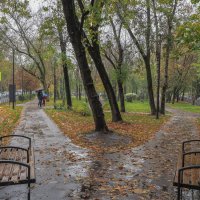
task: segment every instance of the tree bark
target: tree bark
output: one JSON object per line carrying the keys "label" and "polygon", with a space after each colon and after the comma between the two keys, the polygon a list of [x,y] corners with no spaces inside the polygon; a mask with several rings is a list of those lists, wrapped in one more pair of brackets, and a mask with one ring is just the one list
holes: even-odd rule
{"label": "tree bark", "polygon": [[67,23],[67,27],[68,31],[71,41],[76,57],[80,70],[83,83],[88,99],[93,115],[94,122],[95,124],[95,130],[98,131],[107,132],[108,128],[105,121],[103,110],[93,83],[92,77],[91,76],[91,72],[87,61],[85,49],[82,43],[81,33],[82,35],[82,33],[80,29],[81,28],[80,24],[76,15],[75,8],[74,0],[62,0],[63,9],[65,17]]}
{"label": "tree bark", "polygon": [[[108,97],[109,102],[111,110],[112,116],[112,121],[116,122],[118,121],[122,121],[122,119],[117,102],[115,94],[110,81],[104,65],[102,61],[99,44],[99,33],[98,35],[99,24],[90,24],[92,25],[88,28],[92,31],[91,43],[90,45],[90,41],[88,39],[86,34],[82,28],[84,21],[84,15],[85,17],[89,14],[89,10],[88,12],[85,12],[84,6],[81,1],[78,1],[79,6],[82,13],[82,16],[80,26],[85,45],[86,45],[89,53],[95,65],[103,84]],[[100,9],[100,13],[99,11],[99,9],[97,13],[94,13],[98,15],[100,14],[104,4],[104,2],[102,1],[99,8]],[[96,3],[94,0],[92,4],[91,2],[91,6],[95,6],[94,4]]]}
{"label": "tree bark", "polygon": [[54,109],[56,109],[56,105],[57,95],[57,85],[56,74],[55,65],[54,67]]}
{"label": "tree bark", "polygon": [[152,0],[153,4],[154,18],[155,22],[156,34],[156,57],[157,73],[157,103],[156,112],[156,116],[157,120],[159,118],[160,102],[160,73],[161,57],[161,38],[159,38],[159,26],[157,17],[156,8],[155,0]]}
{"label": "tree bark", "polygon": [[161,107],[160,112],[161,114],[165,114],[165,105],[166,93],[168,86],[168,75],[169,59],[170,52],[171,42],[171,28],[173,27],[169,26],[168,31],[167,45],[166,50],[165,68],[165,72],[164,83],[162,88],[161,101]]}
{"label": "tree bark", "polygon": [[118,91],[120,103],[121,112],[125,112],[125,108],[124,97],[124,93],[123,86],[122,82],[118,80]]}
{"label": "tree bark", "polygon": [[[124,59],[124,52],[123,48],[121,44],[120,38],[121,34],[122,23],[121,22],[120,27],[118,33],[118,34],[114,23],[112,19],[113,18],[110,18],[110,22],[113,30],[114,37],[116,41],[118,50],[118,54],[117,63],[114,68],[116,69],[114,70],[118,70],[119,76],[117,76],[118,87],[118,91],[120,103],[121,112],[125,112],[125,105],[124,98],[123,81],[121,76],[122,72],[122,66]],[[115,63],[112,60],[113,64]]]}
{"label": "tree bark", "polygon": [[116,99],[116,97],[110,81],[109,79],[103,63],[101,58],[99,46],[96,42],[94,44],[93,42],[93,47],[88,47],[89,52],[94,62],[100,76],[105,89],[107,94],[111,110],[112,114],[112,121],[114,122],[121,121],[122,119],[119,109]]}
{"label": "tree bark", "polygon": [[82,96],[82,86],[83,85],[79,84],[78,91],[78,99],[81,100]]}
{"label": "tree bark", "polygon": [[162,88],[161,101],[161,106],[160,113],[165,114],[165,106],[166,94],[168,86],[168,70],[169,62],[170,50],[172,42],[172,25],[173,19],[176,11],[177,3],[178,5],[178,0],[175,0],[173,7],[173,9],[171,15],[167,17],[168,19],[167,18],[168,25],[167,42],[166,52],[165,67],[165,71],[164,84]]}
{"label": "tree bark", "polygon": [[156,114],[156,108],[154,98],[153,88],[152,77],[150,65],[150,58],[145,58],[146,75],[147,79],[147,85],[148,89],[147,87],[148,90],[149,102],[151,110],[151,114],[154,115]]}
{"label": "tree bark", "polygon": [[66,61],[66,42],[64,40],[62,32],[59,32],[60,48],[61,48],[62,58],[62,62],[64,77],[65,87],[65,91],[67,102],[67,106],[69,110],[72,106],[71,94],[70,87],[69,77],[68,68]]}

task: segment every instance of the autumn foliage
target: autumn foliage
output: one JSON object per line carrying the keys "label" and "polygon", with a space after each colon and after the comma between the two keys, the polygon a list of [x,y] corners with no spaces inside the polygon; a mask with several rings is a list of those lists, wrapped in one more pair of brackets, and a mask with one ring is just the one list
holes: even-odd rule
{"label": "autumn foliage", "polygon": [[154,136],[155,134],[169,117],[167,116],[163,117],[159,120],[157,120],[153,117],[149,115],[145,114],[126,113],[122,115],[124,120],[123,122],[111,122],[111,113],[106,113],[106,118],[108,122],[108,127],[113,133],[118,135],[123,138],[128,138],[127,142],[116,142],[109,146],[104,145],[101,140],[89,140],[88,137],[89,135],[93,134],[94,127],[93,122],[91,116],[82,116],[81,114],[70,111],[66,112],[64,111],[60,111],[48,109],[46,111],[48,115],[52,118],[63,132],[65,134],[72,140],[72,142],[83,147],[84,147],[99,151],[99,150],[108,151],[115,151],[122,150],[128,148],[137,146],[143,144]]}

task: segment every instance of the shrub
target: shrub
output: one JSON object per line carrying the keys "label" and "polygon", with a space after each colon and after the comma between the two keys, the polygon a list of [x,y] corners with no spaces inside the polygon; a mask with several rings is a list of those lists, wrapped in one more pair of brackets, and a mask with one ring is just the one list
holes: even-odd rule
{"label": "shrub", "polygon": [[133,93],[129,93],[125,94],[125,100],[128,102],[133,102],[131,101],[136,100],[137,96],[137,94]]}
{"label": "shrub", "polygon": [[87,103],[85,102],[83,102],[82,106],[79,112],[84,116],[88,116],[91,115],[90,109]]}
{"label": "shrub", "polygon": [[23,94],[25,95],[20,95],[18,96],[18,100],[21,101],[30,100],[34,98],[36,96],[33,94]]}

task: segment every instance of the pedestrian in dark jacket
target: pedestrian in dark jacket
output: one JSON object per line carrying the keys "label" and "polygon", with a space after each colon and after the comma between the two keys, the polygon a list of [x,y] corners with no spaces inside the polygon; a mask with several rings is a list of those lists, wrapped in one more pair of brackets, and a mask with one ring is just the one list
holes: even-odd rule
{"label": "pedestrian in dark jacket", "polygon": [[42,90],[39,90],[37,94],[38,100],[38,105],[41,109],[42,105],[43,95]]}

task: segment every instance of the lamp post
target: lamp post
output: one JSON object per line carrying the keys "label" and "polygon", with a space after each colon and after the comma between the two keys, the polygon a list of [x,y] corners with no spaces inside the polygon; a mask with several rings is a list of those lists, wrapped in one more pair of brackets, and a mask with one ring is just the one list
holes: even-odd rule
{"label": "lamp post", "polygon": [[15,85],[14,75],[14,71],[15,59],[14,58],[15,54],[15,50],[13,48],[13,70],[12,68],[13,72],[12,77],[13,83],[13,87],[12,94],[13,98],[12,101],[13,99],[12,104],[12,108],[15,109],[15,90],[14,83]]}

